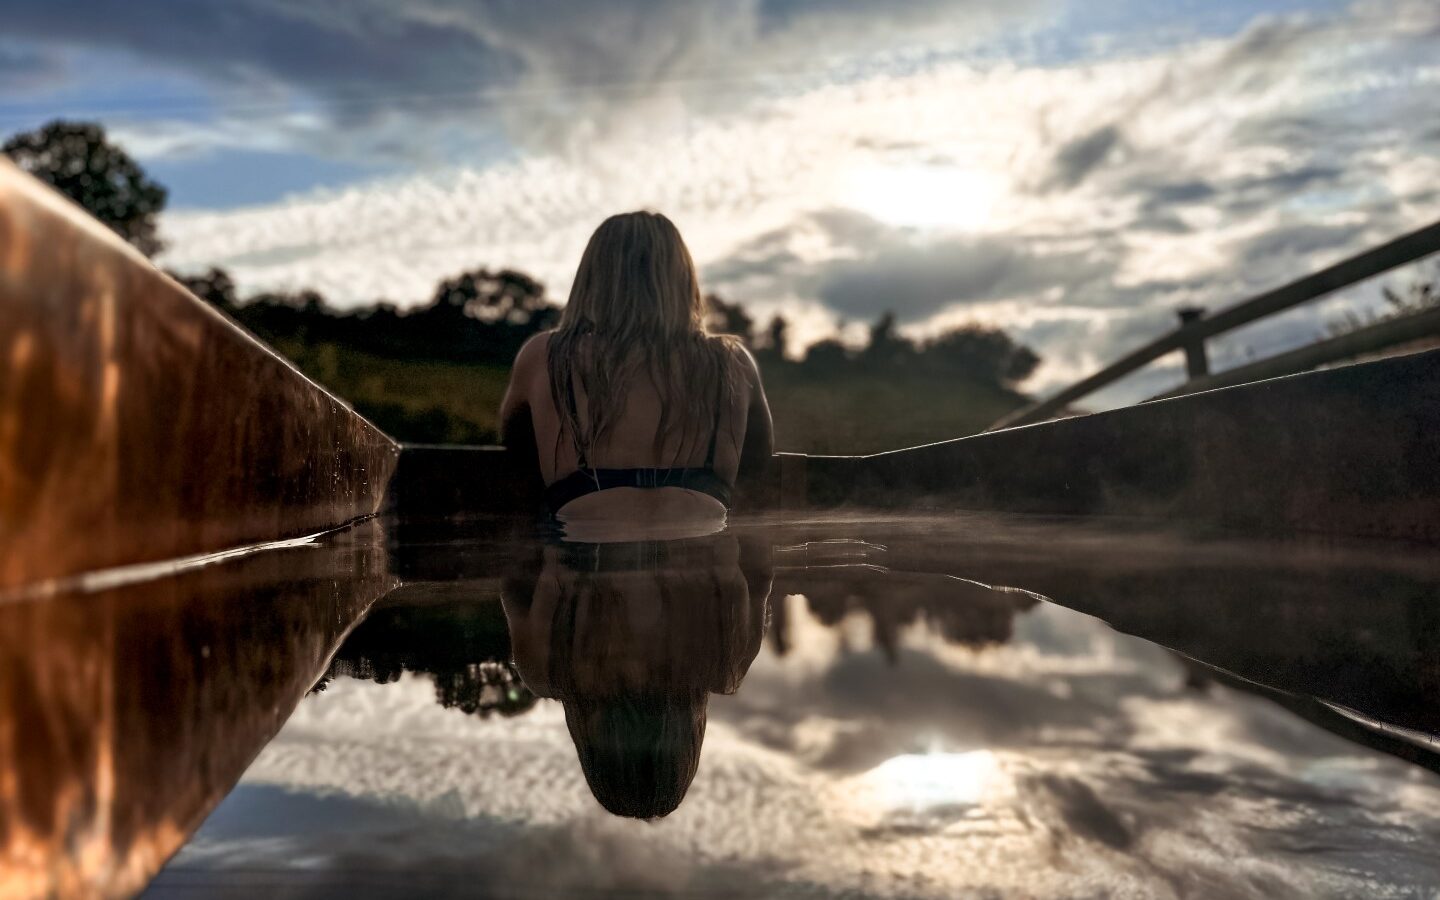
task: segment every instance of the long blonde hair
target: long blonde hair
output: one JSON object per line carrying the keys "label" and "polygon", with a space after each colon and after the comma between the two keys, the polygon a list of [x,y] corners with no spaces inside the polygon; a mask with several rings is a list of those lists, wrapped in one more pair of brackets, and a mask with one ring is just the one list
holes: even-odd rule
{"label": "long blonde hair", "polygon": [[[706,308],[691,255],[674,223],[659,213],[641,211],[610,216],[593,233],[583,254],[557,331],[550,337],[548,363],[552,399],[583,460],[593,465],[592,451],[621,417],[633,377],[648,375],[660,397],[661,417],[653,445],[657,457],[669,438],[678,436],[677,455],[695,447],[717,424],[736,392],[734,356],[739,342],[729,336],[706,333]],[[573,387],[577,381],[588,400],[583,422]]]}

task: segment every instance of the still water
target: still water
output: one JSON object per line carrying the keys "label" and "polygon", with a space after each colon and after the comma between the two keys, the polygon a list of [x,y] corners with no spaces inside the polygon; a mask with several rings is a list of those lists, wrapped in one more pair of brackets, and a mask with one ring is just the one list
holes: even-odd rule
{"label": "still water", "polygon": [[153,897],[667,897],[1435,896],[1440,890],[1440,708],[1440,566],[1432,552],[1392,545],[1241,541],[1224,535],[1172,535],[1137,524],[959,516],[895,519],[857,513],[808,521],[739,521],[714,537],[598,545],[540,539],[525,521],[373,522],[324,540],[146,582],[0,606],[7,726],[0,744],[8,860],[32,860],[34,877],[13,887],[115,885]]}

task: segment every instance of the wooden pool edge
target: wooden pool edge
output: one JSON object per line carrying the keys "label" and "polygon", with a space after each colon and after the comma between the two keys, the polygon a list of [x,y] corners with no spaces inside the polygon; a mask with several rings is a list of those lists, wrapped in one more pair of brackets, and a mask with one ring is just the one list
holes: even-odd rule
{"label": "wooden pool edge", "polygon": [[73,204],[8,163],[0,160],[0,589],[122,566],[189,556],[325,531],[378,512],[399,457],[399,445],[218,311],[201,301]]}

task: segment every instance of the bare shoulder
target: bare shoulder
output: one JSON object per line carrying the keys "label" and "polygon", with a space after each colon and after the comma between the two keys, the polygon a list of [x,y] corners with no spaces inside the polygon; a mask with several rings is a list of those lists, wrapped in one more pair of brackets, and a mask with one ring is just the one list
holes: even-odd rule
{"label": "bare shoulder", "polygon": [[748,383],[754,386],[759,386],[761,382],[759,366],[753,354],[744,344],[738,341],[728,342],[732,357],[732,364],[735,368]]}
{"label": "bare shoulder", "polygon": [[512,366],[512,380],[530,377],[547,369],[549,343],[553,331],[548,330],[533,335],[521,347]]}
{"label": "bare shoulder", "polygon": [[501,416],[502,422],[529,404],[531,396],[545,389],[538,381],[547,371],[547,363],[549,339],[552,332],[546,331],[532,336],[520,348],[512,365],[505,393],[501,405]]}

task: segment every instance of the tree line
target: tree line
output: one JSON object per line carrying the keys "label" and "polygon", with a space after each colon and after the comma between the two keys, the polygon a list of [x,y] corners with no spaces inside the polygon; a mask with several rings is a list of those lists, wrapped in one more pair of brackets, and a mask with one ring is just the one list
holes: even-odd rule
{"label": "tree line", "polygon": [[[171,274],[196,295],[228,313],[261,338],[272,343],[337,344],[378,356],[429,361],[508,365],[526,339],[559,323],[560,307],[547,299],[542,283],[513,269],[468,271],[440,282],[427,302],[404,311],[386,301],[341,312],[315,291],[257,294],[241,302],[230,275],[219,268],[197,275]],[[866,343],[855,348],[832,336],[811,345],[797,358],[790,357],[789,322],[778,314],[761,328],[741,305],[708,295],[708,330],[737,336],[766,365],[796,367],[818,374],[838,374],[848,370],[884,373],[904,369],[951,375],[998,386],[1012,385],[1030,375],[1040,358],[999,330],[973,325],[954,328],[921,342],[897,333],[894,313],[884,313],[870,326]]]}
{"label": "tree line", "polygon": [[[525,339],[558,323],[559,310],[538,280],[518,270],[476,268],[440,282],[427,302],[404,310],[386,301],[341,311],[314,290],[259,293],[242,299],[229,272],[214,268],[199,274],[171,273],[181,283],[271,344],[337,345],[388,358],[508,366]],[[997,386],[1013,386],[1033,372],[1040,358],[1000,330],[977,324],[956,327],[923,341],[899,334],[895,314],[886,311],[870,326],[866,343],[856,348],[834,336],[812,344],[800,354],[791,355],[789,322],[779,314],[761,327],[741,305],[713,296],[708,298],[711,331],[737,335],[766,363],[827,377],[849,371],[883,373],[904,370],[950,375]],[[59,190],[149,256],[163,249],[156,226],[168,194],[121,148],[109,142],[100,124],[57,121],[11,138],[0,149],[26,171]]]}

